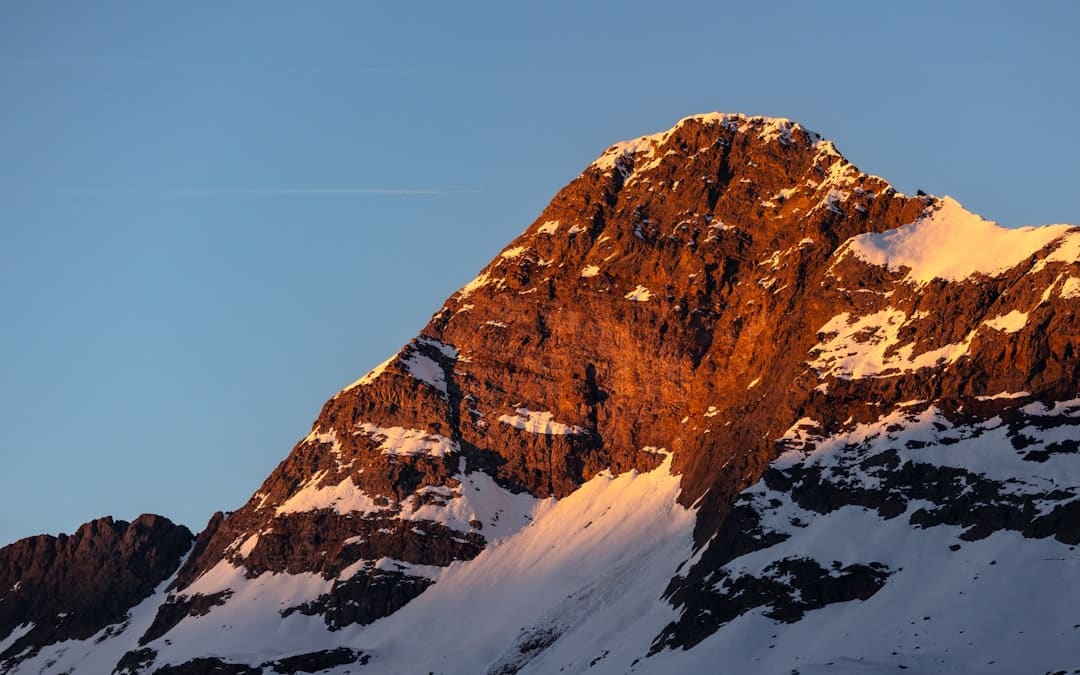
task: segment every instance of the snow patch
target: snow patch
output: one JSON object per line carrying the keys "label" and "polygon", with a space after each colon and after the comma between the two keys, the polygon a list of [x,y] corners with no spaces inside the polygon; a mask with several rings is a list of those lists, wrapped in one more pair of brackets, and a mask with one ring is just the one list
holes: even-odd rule
{"label": "snow patch", "polygon": [[532,411],[525,408],[517,408],[514,415],[503,415],[498,418],[499,422],[509,425],[521,430],[536,434],[559,435],[573,435],[587,433],[587,430],[581,427],[560,423],[553,420],[553,414],[548,411]]}
{"label": "snow patch", "polygon": [[410,350],[406,356],[402,357],[402,363],[412,376],[437,390],[445,397],[447,396],[447,386],[444,369],[435,360],[415,350]]}
{"label": "snow patch", "polygon": [[36,625],[32,622],[28,622],[14,627],[10,633],[2,640],[0,640],[0,653],[2,653],[12,646],[17,641],[31,631]]}
{"label": "snow patch", "polygon": [[258,542],[259,538],[259,532],[248,537],[241,545],[238,550],[240,557],[247,558],[252,553]]}
{"label": "snow patch", "polygon": [[444,343],[439,340],[426,336],[422,335],[415,338],[416,342],[422,345],[436,349],[444,356],[450,359],[454,359],[458,358],[459,350],[451,345]]}
{"label": "snow patch", "polygon": [[1020,392],[1001,392],[995,395],[983,396],[977,396],[975,400],[983,401],[1022,398],[1032,395],[1028,392],[1022,391]]}
{"label": "snow patch", "polygon": [[1060,288],[1059,295],[1062,299],[1080,298],[1080,279],[1073,277],[1068,277],[1062,284]]}
{"label": "snow patch", "polygon": [[651,296],[651,292],[642,285],[638,285],[635,289],[627,293],[623,298],[634,301],[643,302],[650,300]]}
{"label": "snow patch", "polygon": [[458,485],[451,489],[446,487],[445,503],[439,504],[413,497],[405,500],[398,518],[407,521],[430,521],[439,523],[459,532],[479,531],[490,545],[517,533],[537,519],[556,503],[553,497],[538,499],[525,492],[513,493],[501,487],[488,475],[480,471],[468,472],[463,469],[455,475]]}
{"label": "snow patch", "polygon": [[381,427],[368,423],[361,423],[356,425],[357,430],[354,434],[363,434],[368,436],[379,444],[378,448],[384,455],[427,455],[437,457],[444,457],[459,451],[460,449],[457,443],[449,438],[422,430],[399,427]]}
{"label": "snow patch", "polygon": [[541,234],[553,235],[559,229],[560,222],[556,220],[549,220],[538,227],[537,232]]}
{"label": "snow patch", "polygon": [[907,270],[904,281],[917,285],[924,285],[936,278],[958,282],[976,275],[996,276],[1014,267],[1070,230],[1070,226],[1061,225],[1007,229],[968,211],[952,198],[946,197],[914,223],[882,233],[861,234],[849,239],[836,253],[837,260],[848,252],[868,263],[896,271]]}
{"label": "snow patch", "polygon": [[900,345],[900,329],[906,323],[907,313],[894,308],[886,309],[860,317],[852,317],[847,311],[835,316],[817,331],[822,339],[810,352],[811,360],[807,363],[821,375],[831,375],[843,379],[858,379],[866,377],[885,377],[955,362],[968,353],[974,331],[962,342],[949,344],[917,355],[913,354],[914,344]]}
{"label": "snow patch", "polygon": [[500,290],[506,287],[506,279],[498,277],[492,277],[489,272],[483,272],[467,284],[456,293],[457,300],[463,300],[479,289],[488,286],[494,286],[495,290]]}
{"label": "snow patch", "polygon": [[1060,244],[1048,255],[1033,266],[1031,272],[1036,273],[1047,267],[1051,263],[1058,262],[1068,264],[1080,261],[1080,230],[1074,226],[1062,225],[1052,226],[1069,229],[1066,235],[1062,237]]}
{"label": "snow patch", "polygon": [[1028,314],[1017,310],[1013,310],[1007,314],[995,317],[994,319],[984,321],[983,324],[992,329],[1007,333],[1014,333],[1023,329],[1027,322],[1028,318]]}
{"label": "snow patch", "polygon": [[580,277],[587,278],[594,277],[598,275],[600,271],[599,267],[595,265],[590,265],[583,268],[580,273]]}
{"label": "snow patch", "polygon": [[339,394],[349,391],[357,387],[370,384],[376,380],[397,357],[396,353],[378,365],[366,374],[354,382],[343,389]]}
{"label": "snow patch", "polygon": [[[276,509],[275,515],[279,516],[291,513],[299,513],[325,509],[332,509],[340,515],[355,513],[372,513],[385,510],[387,506],[380,506],[366,493],[354,483],[352,477],[347,477],[337,485],[319,486],[318,482],[325,478],[326,472],[321,471],[308,481],[295,493]],[[254,548],[258,538],[257,533],[244,542],[240,549],[241,556],[246,558]]]}
{"label": "snow patch", "polygon": [[[387,557],[383,557],[368,564],[366,569],[373,570],[378,570],[395,572],[407,575],[406,576],[427,578],[434,580],[438,579],[444,568],[439,566],[418,564],[411,563]],[[348,569],[342,572],[343,577]]]}

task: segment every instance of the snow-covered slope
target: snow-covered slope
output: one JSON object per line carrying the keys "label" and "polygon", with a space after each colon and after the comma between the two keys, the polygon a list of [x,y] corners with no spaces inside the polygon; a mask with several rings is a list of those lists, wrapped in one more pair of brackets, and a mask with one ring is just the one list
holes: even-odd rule
{"label": "snow-covered slope", "polygon": [[600,474],[553,506],[515,537],[487,549],[472,561],[450,565],[433,588],[397,613],[370,626],[355,643],[376,655],[365,672],[392,674],[404,671],[450,673],[581,672],[602,661],[607,672],[626,672],[633,660],[644,656],[657,632],[675,616],[672,608],[660,599],[666,584],[692,550],[693,512],[677,504],[679,478],[670,474],[670,457],[651,473]]}
{"label": "snow-covered slope", "polygon": [[[621,672],[645,654],[658,631],[674,618],[674,610],[660,599],[667,582],[691,552],[694,514],[677,503],[679,479],[671,474],[669,452],[664,462],[650,473],[599,474],[565,499],[535,502],[524,526],[515,534],[497,540],[474,559],[422,570],[390,559],[378,562],[381,567],[429,576],[435,585],[403,609],[370,625],[329,631],[322,618],[297,612],[281,618],[280,610],[319,598],[334,584],[316,574],[265,574],[250,580],[244,568],[223,561],[186,589],[189,596],[225,596],[219,606],[179,624],[167,637],[146,643],[157,652],[155,667],[184,664],[198,657],[211,657],[223,664],[271,664],[282,656],[346,650],[368,661],[359,672],[353,662],[328,672],[398,673],[417,672],[459,673],[583,671],[593,662],[610,660],[609,672]],[[52,645],[6,673],[109,672],[126,652],[140,649],[139,641],[164,598],[164,587],[131,612],[131,618],[116,637],[98,635],[90,640]],[[463,478],[468,489],[487,480]]]}
{"label": "snow-covered slope", "polygon": [[717,631],[689,651],[665,650],[650,660],[650,672],[707,672],[710,663],[723,662],[734,672],[777,673],[1035,673],[1067,671],[1080,667],[1080,611],[1073,581],[1080,570],[1080,452],[1080,398],[1047,407],[1022,394],[970,402],[975,409],[945,411],[926,401],[913,401],[869,423],[849,423],[842,432],[824,437],[816,420],[802,419],[780,440],[786,450],[760,482],[740,495],[741,529],[733,534],[750,550],[713,569],[706,593],[690,601],[697,608],[716,607],[703,619],[714,623]]}
{"label": "snow-covered slope", "polygon": [[1076,247],[1080,244],[1080,231],[1070,225],[1061,225],[1007,229],[970,212],[954,199],[946,196],[925,215],[912,224],[882,233],[870,233],[853,237],[841,250],[840,255],[847,251],[867,262],[885,267],[893,271],[905,271],[904,280],[910,283],[924,285],[935,279],[962,281],[975,275],[996,276],[1013,268],[1046,246],[1073,252],[1071,259],[1075,260]]}

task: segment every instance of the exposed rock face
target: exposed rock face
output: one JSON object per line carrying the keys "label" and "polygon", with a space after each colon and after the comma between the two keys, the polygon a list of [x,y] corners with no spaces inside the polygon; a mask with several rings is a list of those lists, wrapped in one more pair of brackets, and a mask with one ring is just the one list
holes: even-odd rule
{"label": "exposed rock face", "polygon": [[[907,533],[958,528],[960,543],[997,535],[1078,544],[1077,391],[1080,230],[1063,226],[1011,233],[979,219],[948,198],[909,197],[849,164],[829,142],[789,121],[720,114],[688,118],[668,132],[615,145],[557,195],[539,218],[440,310],[418,336],[392,358],[329,400],[307,435],[240,510],[211,519],[151,618],[129,631],[122,672],[258,672],[314,659],[301,642],[273,644],[281,659],[222,660],[231,632],[256,613],[268,631],[314,617],[344,645],[363,647],[366,666],[393,673],[393,648],[379,653],[379,620],[399,616],[452,579],[468,579],[469,562],[528,531],[556,500],[625,472],[681,475],[679,507],[696,513],[693,555],[662,573],[677,617],[658,619],[632,661],[609,647],[558,662],[616,672],[662,665],[747,615],[795,625],[823,608],[875,598],[885,587],[905,588],[911,562],[869,549],[826,554],[815,549],[807,528],[838,528],[857,509],[869,528],[904,525]],[[544,671],[580,624],[546,614],[512,638],[507,652],[492,655],[477,672]],[[356,668],[360,653],[326,650],[327,667]],[[589,585],[565,612],[572,614],[604,594]],[[0,632],[32,615],[12,613]],[[120,621],[123,608],[92,625]]]}
{"label": "exposed rock face", "polygon": [[44,646],[63,641],[88,639],[105,626],[123,623],[129,610],[152,594],[154,588],[174,574],[194,537],[187,528],[156,515],[144,515],[129,523],[107,517],[84,524],[72,535],[49,536],[43,535],[23,539],[0,550],[0,635],[8,636],[28,624],[33,626],[0,652],[0,663],[17,655],[33,654]]}
{"label": "exposed rock face", "polygon": [[[902,197],[881,179],[861,174],[825,142],[798,126],[758,118],[689,118],[670,133],[612,149],[557,195],[538,221],[445,305],[419,336],[383,368],[328,401],[311,433],[267,480],[252,501],[220,523],[206,547],[185,566],[180,585],[224,559],[238,560],[239,539],[267,528],[242,559],[249,572],[310,570],[317,549],[328,551],[314,564],[329,577],[360,558],[389,557],[412,564],[440,565],[477,555],[485,537],[478,527],[420,535],[394,523],[404,504],[453,491],[460,465],[486,472],[505,488],[542,497],[567,495],[599,471],[651,470],[658,461],[642,447],[663,447],[675,452],[675,469],[684,474],[684,504],[691,504],[708,491],[703,533],[722,519],[734,494],[755,481],[775,453],[774,441],[790,424],[816,382],[803,377],[801,398],[784,387],[746,388],[749,381],[794,382],[806,368],[803,357],[834,308],[806,301],[819,295],[830,254],[851,235],[894,228],[915,220],[932,201]],[[375,502],[364,520],[326,510],[280,513],[300,489],[341,486],[344,479]],[[387,432],[411,437],[415,452],[385,452]],[[375,546],[367,555],[342,542],[358,538]]]}

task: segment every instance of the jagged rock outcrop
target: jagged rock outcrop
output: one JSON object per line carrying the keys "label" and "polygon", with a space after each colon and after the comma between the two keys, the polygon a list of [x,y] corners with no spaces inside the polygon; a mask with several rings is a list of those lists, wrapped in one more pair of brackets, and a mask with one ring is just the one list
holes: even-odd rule
{"label": "jagged rock outcrop", "polygon": [[130,609],[151,595],[157,586],[174,574],[194,537],[187,528],[155,515],[142,515],[130,523],[106,517],[86,523],[71,535],[29,537],[0,549],[0,634],[7,637],[0,655],[0,664],[18,655],[33,655],[43,647],[68,640],[86,640],[104,627],[122,625]]}
{"label": "jagged rock outcrop", "polygon": [[[948,199],[905,195],[847,162],[830,142],[787,120],[715,114],[686,118],[670,131],[614,145],[557,195],[536,221],[439,310],[420,334],[389,360],[328,401],[307,435],[240,509],[213,517],[154,607],[113,640],[120,672],[196,672],[214,660],[220,672],[266,672],[267,635],[300,634],[273,642],[274,663],[302,663],[314,653],[341,672],[392,672],[405,664],[450,672],[541,672],[557,665],[568,670],[666,672],[691,667],[697,654],[724,654],[753,621],[768,621],[781,649],[759,659],[786,670],[798,665],[812,618],[848,605],[884,624],[895,618],[874,609],[883,594],[902,592],[930,604],[911,584],[917,561],[882,545],[848,546],[837,536],[852,524],[936,551],[1016,537],[1034,542],[1006,560],[1002,569],[1078,543],[1077,388],[1080,369],[1080,229],[1060,226],[1007,232]],[[488,635],[447,628],[448,611],[486,597],[488,616],[469,615]],[[636,617],[631,626],[598,636],[586,619],[618,608]],[[499,598],[496,581],[518,584],[532,605],[511,611]],[[405,652],[396,640],[418,626],[428,628],[428,651]],[[917,646],[905,643],[873,662],[900,667]],[[1008,643],[986,639],[955,648],[958,660]],[[824,664],[838,648],[833,638],[814,642]],[[957,556],[944,555],[940,569],[962,570]],[[861,640],[851,650],[880,649],[875,640]],[[636,513],[633,503],[650,503],[656,514]],[[846,672],[865,672],[866,652]],[[1064,613],[1046,625],[1066,631]],[[982,590],[992,604],[1010,597]]]}

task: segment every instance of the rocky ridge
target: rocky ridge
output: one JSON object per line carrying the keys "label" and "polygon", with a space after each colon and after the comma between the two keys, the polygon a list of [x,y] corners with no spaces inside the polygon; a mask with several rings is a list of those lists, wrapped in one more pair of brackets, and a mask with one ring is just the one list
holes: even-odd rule
{"label": "rocky ridge", "polygon": [[[41,636],[46,614],[0,613],[7,664],[24,673],[45,646],[117,628],[115,644],[127,644],[117,672],[209,672],[208,657],[221,672],[278,672],[279,663],[325,663],[351,673],[393,671],[391,651],[373,635],[428,596],[435,607],[462,565],[480,568],[541,526],[558,506],[619,476],[679,477],[670,508],[693,514],[690,547],[664,571],[653,602],[678,614],[645,626],[632,663],[599,646],[570,670],[648,668],[724,640],[725,627],[753,617],[802,626],[817,609],[857,601],[868,607],[884,588],[903,587],[905,560],[870,547],[843,555],[817,550],[805,532],[858,509],[868,528],[904,523],[904,532],[958,528],[961,543],[1008,536],[1076,545],[1076,414],[1080,231],[1065,226],[1008,232],[969,213],[952,199],[906,195],[849,163],[830,142],[788,120],[714,114],[686,118],[668,132],[616,144],[558,194],[535,222],[437,312],[420,334],[389,360],[328,401],[307,435],[240,510],[214,517],[185,557],[155,579],[170,579],[139,623],[123,617],[147,592],[78,633]],[[593,605],[573,604],[522,629],[513,649],[484,664],[492,672],[542,671],[581,628],[562,619]],[[303,626],[304,636],[270,645],[235,645],[253,615],[270,635],[281,626]],[[956,254],[957,236],[983,242],[988,255]],[[8,644],[29,618],[34,630]],[[19,558],[7,547],[0,560]]]}
{"label": "rocky ridge", "polygon": [[160,516],[144,515],[130,523],[106,517],[86,523],[71,535],[29,537],[0,549],[0,588],[4,589],[0,606],[0,633],[6,634],[0,652],[0,663],[12,658],[34,656],[42,646],[70,640],[85,640],[107,627],[117,634],[125,630],[129,611],[152,594],[157,586],[172,576],[193,541],[192,532]]}

